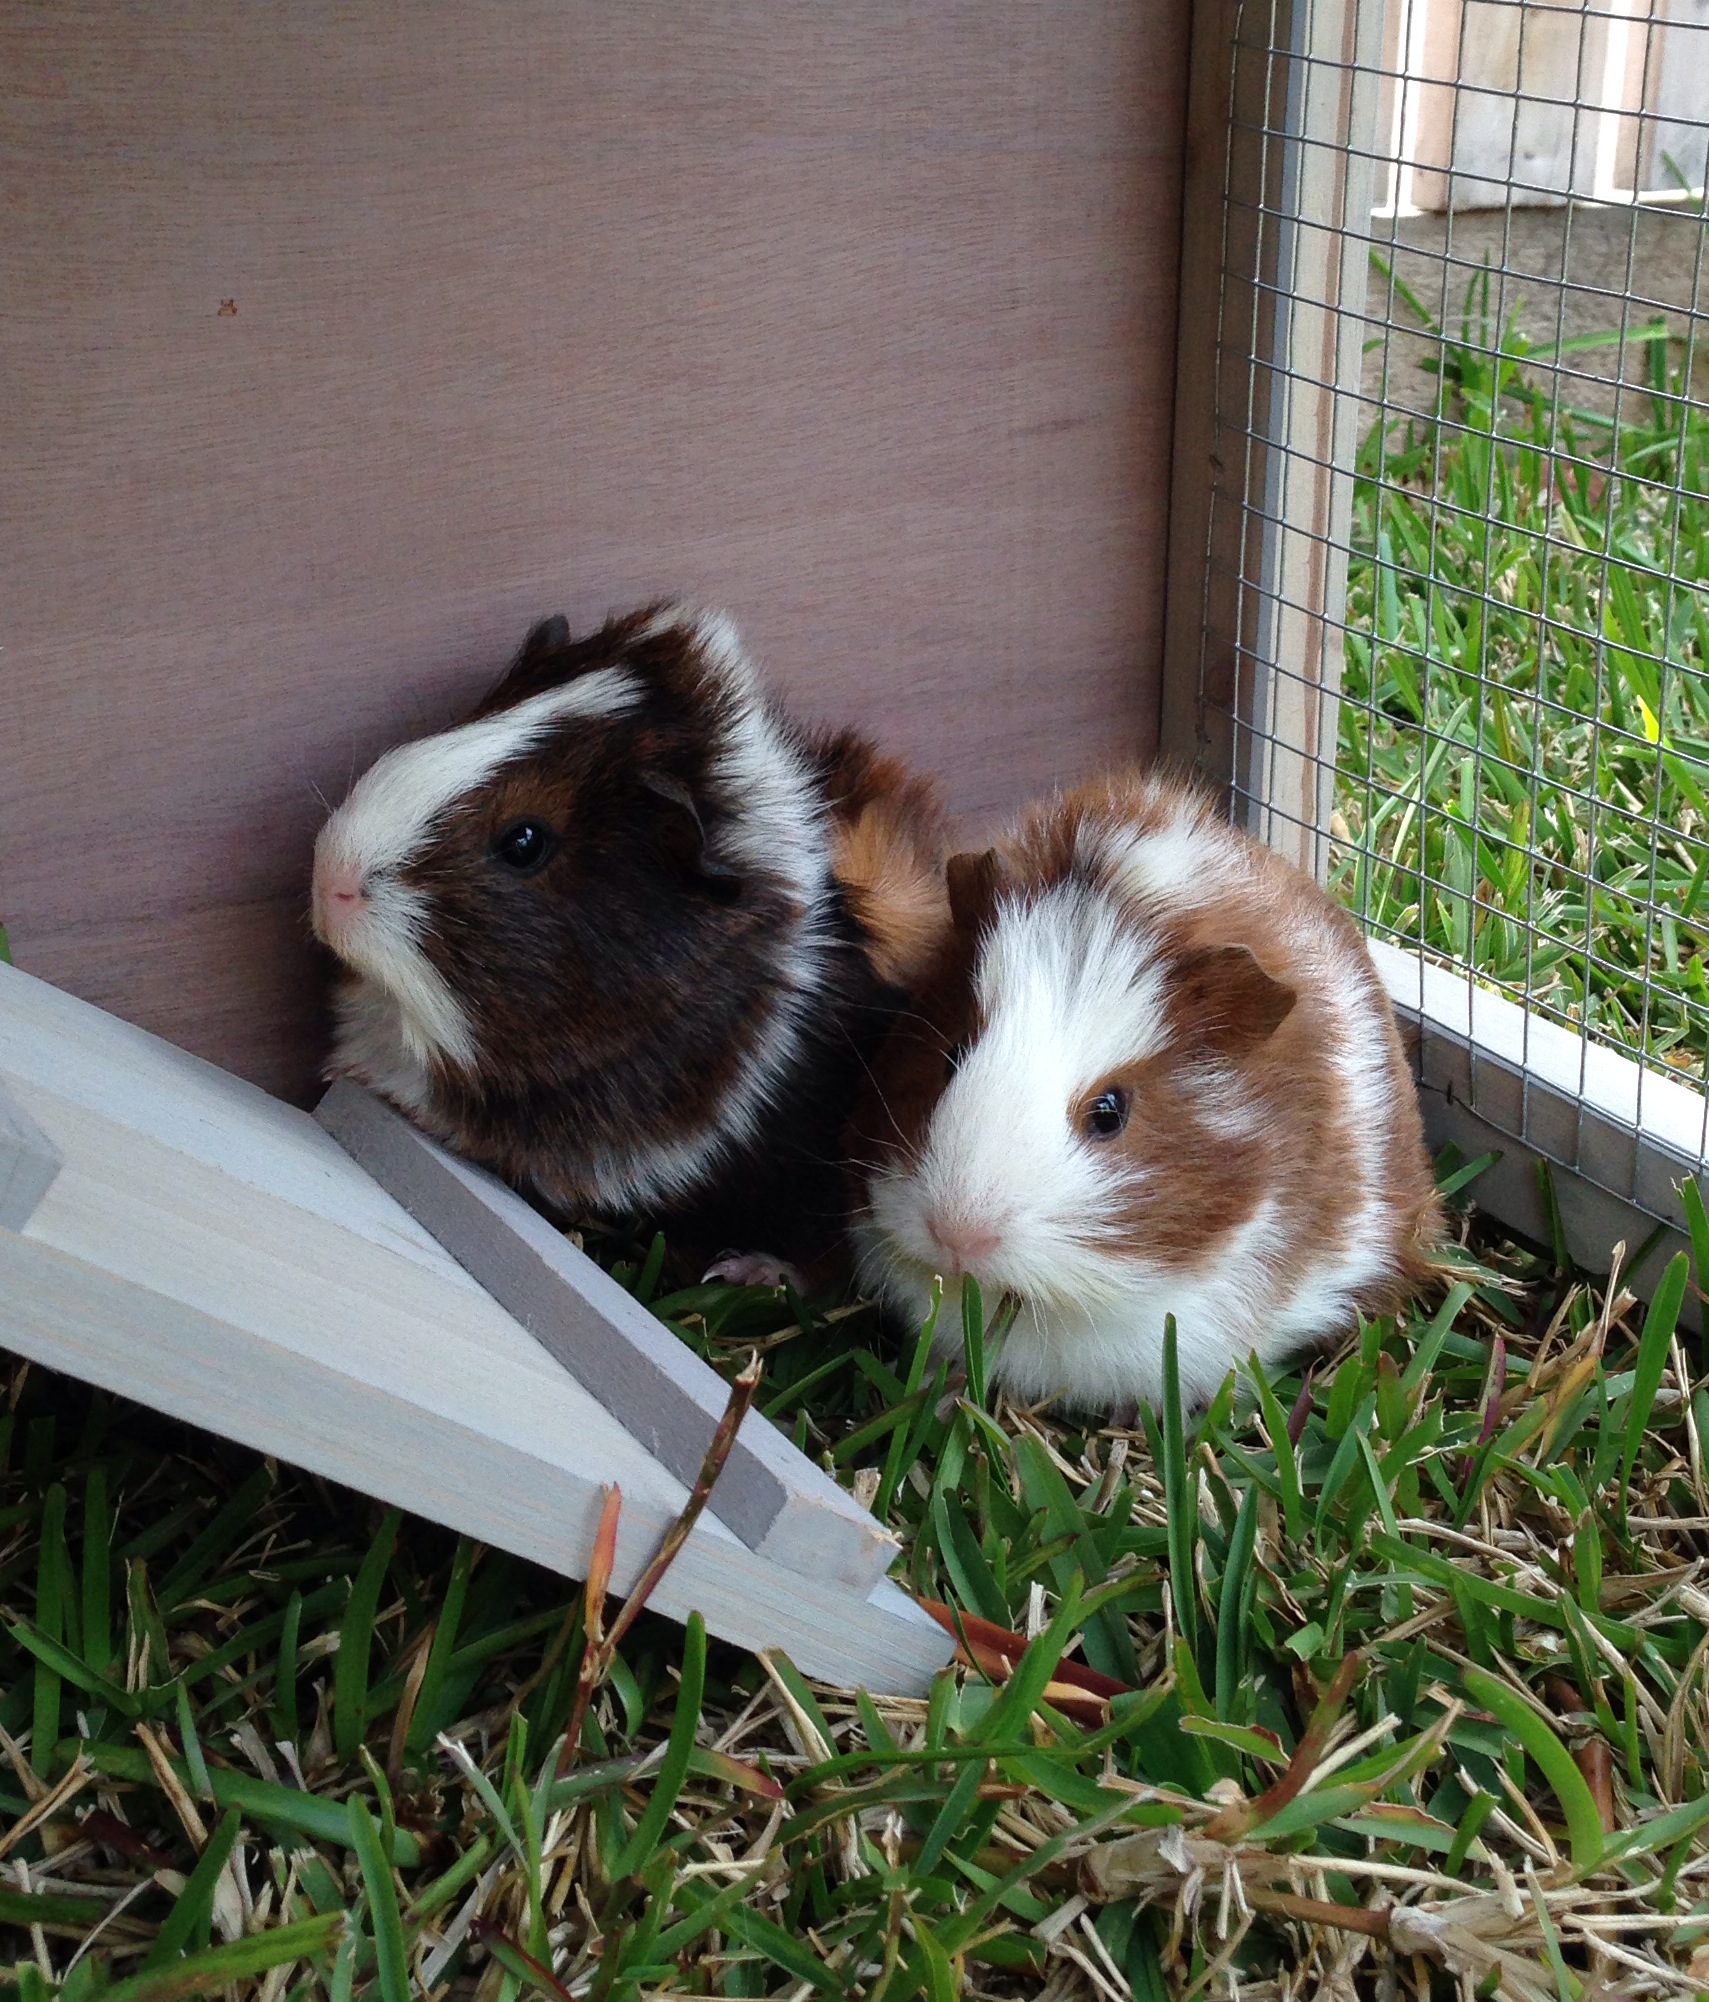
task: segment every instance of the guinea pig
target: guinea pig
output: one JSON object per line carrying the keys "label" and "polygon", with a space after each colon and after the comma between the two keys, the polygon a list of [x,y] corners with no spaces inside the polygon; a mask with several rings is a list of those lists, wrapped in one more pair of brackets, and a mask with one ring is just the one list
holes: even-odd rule
{"label": "guinea pig", "polygon": [[[952,921],[911,1011],[893,1027],[850,1135],[865,1198],[854,1228],[865,1286],[919,1324],[936,1273],[954,1293],[962,1273],[976,1275],[988,1306],[1011,1294],[1016,1316],[990,1374],[1017,1396],[1106,1410],[1160,1397],[1165,1316],[1175,1316],[1183,1401],[1202,1403],[1252,1350],[1269,1366],[1368,1313],[1392,1309],[1430,1272],[1441,1220],[1415,1092],[1388,1001],[1356,923],[1301,872],[1221,819],[1197,792],[1151,775],[1097,781],[1035,811],[991,851],[948,863]],[[942,1348],[960,1345],[960,1313],[944,1310]]]}
{"label": "guinea pig", "polygon": [[318,835],[311,922],[341,963],[329,1075],[361,1081],[448,1145],[563,1213],[673,1219],[689,1245],[732,1244],[811,1261],[839,1238],[843,1221],[841,1139],[866,1064],[946,920],[941,815],[931,789],[852,734],[799,729],[767,697],[728,620],[676,606],[649,606],[576,641],[561,616],[537,624],[503,679],[460,726],[389,751],[364,774]]}

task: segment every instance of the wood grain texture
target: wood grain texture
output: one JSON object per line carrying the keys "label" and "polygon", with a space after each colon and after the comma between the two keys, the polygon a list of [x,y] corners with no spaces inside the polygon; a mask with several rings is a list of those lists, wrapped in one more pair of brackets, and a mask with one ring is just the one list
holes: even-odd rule
{"label": "wood grain texture", "polygon": [[[484,1170],[453,1157],[366,1090],[342,1080],[332,1085],[315,1110],[316,1121],[390,1194],[669,1471],[686,1484],[696,1477],[730,1393],[718,1374],[523,1200]],[[752,1548],[785,1567],[869,1588],[885,1575],[897,1551],[896,1539],[759,1413],[749,1412],[719,1479],[717,1514]]]}
{"label": "wood grain texture", "polygon": [[[0,1341],[8,1348],[576,1576],[585,1564],[606,1483],[619,1483],[625,1498],[615,1585],[624,1590],[682,1504],[686,1488],[399,1208],[312,1119],[13,970],[0,966],[0,1087],[42,1131],[63,1165],[21,1230],[0,1228]],[[846,1584],[827,1565],[808,1577],[750,1549],[717,1518],[717,1492],[656,1602],[679,1619],[698,1605],[713,1630],[744,1646],[782,1645],[809,1670],[918,1690],[949,1651],[947,1637],[891,1585]]]}
{"label": "wood grain texture", "polygon": [[57,1176],[61,1164],[59,1154],[36,1123],[26,1114],[13,1095],[0,1086],[0,1229],[22,1230]]}
{"label": "wood grain texture", "polygon": [[957,810],[982,816],[1156,740],[1187,0],[1042,0],[1026,8],[724,1],[700,8],[569,0],[277,9],[68,0],[7,8],[0,32],[7,396],[0,408],[3,678],[0,682],[0,891],[19,962],[282,1091],[305,1093],[323,1037],[301,903],[320,808],[389,741],[451,719],[500,667],[530,617],[560,607],[579,623],[661,591],[725,604],[776,681],[807,715],[861,723],[946,779]]}

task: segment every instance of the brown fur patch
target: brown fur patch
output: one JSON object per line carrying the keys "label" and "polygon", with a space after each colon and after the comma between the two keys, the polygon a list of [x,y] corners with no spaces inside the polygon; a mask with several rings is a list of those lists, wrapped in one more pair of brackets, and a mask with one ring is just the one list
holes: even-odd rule
{"label": "brown fur patch", "polygon": [[832,820],[831,866],[864,939],[866,954],[880,980],[907,992],[923,977],[949,919],[944,884],[945,820],[931,781],[910,774],[899,762],[882,756],[855,734],[845,731],[821,743],[821,769]]}
{"label": "brown fur patch", "polygon": [[[933,1109],[949,1080],[949,1048],[974,1032],[972,989],[979,937],[997,895],[1029,899],[1071,880],[1103,892],[1150,937],[1166,967],[1171,1040],[1156,1056],[1116,1069],[1087,1089],[1063,1117],[1081,1119],[1102,1091],[1120,1087],[1131,1099],[1127,1127],[1106,1142],[1111,1172],[1132,1190],[1120,1214],[1126,1236],[1155,1263],[1187,1269],[1209,1259],[1267,1198],[1276,1202],[1278,1282],[1291,1284],[1344,1241],[1364,1195],[1380,1196],[1393,1226],[1381,1269],[1357,1302],[1367,1313],[1390,1309],[1428,1274],[1443,1226],[1412,1082],[1387,998],[1354,920],[1297,869],[1225,823],[1205,795],[1137,772],[1100,779],[1032,809],[988,857],[956,857],[949,868],[956,927],[882,1051],[850,1145],[862,1157],[918,1160]],[[1126,837],[1177,825],[1185,811],[1199,824],[1225,880],[1164,898],[1145,893],[1143,870],[1128,878],[1118,866]],[[1355,1106],[1335,1059],[1350,990],[1375,1009],[1388,1092]],[[1366,1136],[1375,1162],[1368,1189],[1361,1186],[1354,1164]]]}

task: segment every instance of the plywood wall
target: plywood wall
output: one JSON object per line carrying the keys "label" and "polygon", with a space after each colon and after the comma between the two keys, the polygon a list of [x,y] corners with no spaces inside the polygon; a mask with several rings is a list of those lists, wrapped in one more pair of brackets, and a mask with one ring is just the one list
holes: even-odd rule
{"label": "plywood wall", "polygon": [[496,673],[529,619],[561,607],[579,624],[658,592],[723,603],[804,712],[861,722],[945,777],[957,808],[980,816],[1156,739],[1187,17],[1185,0],[1028,0],[1028,5],[530,0],[251,6],[19,0],[0,21],[0,305],[6,385],[0,416],[0,909],[20,964],[281,1091],[306,1092],[318,1056],[320,968],[300,914],[320,807],[386,743],[448,721]]}

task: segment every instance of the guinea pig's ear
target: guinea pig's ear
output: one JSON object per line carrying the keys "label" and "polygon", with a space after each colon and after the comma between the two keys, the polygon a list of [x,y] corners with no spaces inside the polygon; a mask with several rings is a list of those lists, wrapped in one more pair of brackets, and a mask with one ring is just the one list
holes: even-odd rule
{"label": "guinea pig's ear", "polygon": [[739,896],[743,882],[738,872],[710,853],[698,807],[690,788],[670,775],[644,769],[639,775],[640,785],[661,807],[656,824],[657,843],[668,861],[686,878],[700,886],[719,903],[732,903]]}
{"label": "guinea pig's ear", "polygon": [[1185,1041],[1211,1049],[1226,1059],[1238,1060],[1267,1040],[1292,1010],[1297,999],[1296,990],[1268,974],[1250,949],[1242,944],[1196,949],[1178,963],[1171,989],[1172,1010]]}
{"label": "guinea pig's ear", "polygon": [[570,655],[572,644],[567,617],[557,612],[533,625],[505,673],[483,698],[470,720],[498,712],[572,677],[578,665]]}
{"label": "guinea pig's ear", "polygon": [[514,666],[521,667],[537,664],[541,657],[566,647],[570,642],[570,629],[566,616],[561,613],[554,613],[536,624],[527,634]]}
{"label": "guinea pig's ear", "polygon": [[1001,874],[1000,860],[995,849],[988,849],[981,854],[963,853],[951,857],[946,864],[946,882],[952,918],[957,930],[967,934],[975,931],[988,915]]}

